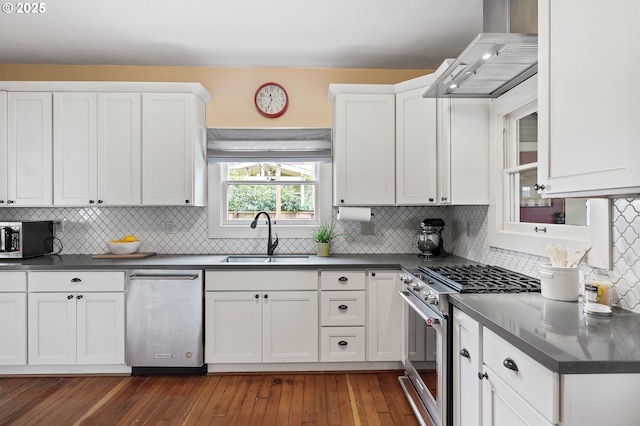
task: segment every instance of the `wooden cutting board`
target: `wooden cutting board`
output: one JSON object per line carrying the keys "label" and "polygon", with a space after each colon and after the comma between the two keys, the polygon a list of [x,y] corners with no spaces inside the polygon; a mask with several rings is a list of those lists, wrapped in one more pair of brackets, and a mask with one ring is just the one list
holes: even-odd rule
{"label": "wooden cutting board", "polygon": [[108,253],[93,255],[92,258],[95,259],[138,259],[150,257],[156,255],[156,252],[138,252],[131,254],[118,254]]}

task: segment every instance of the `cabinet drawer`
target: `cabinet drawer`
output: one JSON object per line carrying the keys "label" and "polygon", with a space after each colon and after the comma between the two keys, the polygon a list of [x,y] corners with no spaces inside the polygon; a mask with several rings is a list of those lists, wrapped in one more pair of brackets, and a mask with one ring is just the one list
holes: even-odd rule
{"label": "cabinet drawer", "polygon": [[321,295],[321,326],[364,326],[366,314],[365,311],[365,291],[323,291]]}
{"label": "cabinet drawer", "polygon": [[67,271],[62,272],[28,272],[28,285],[29,291],[36,292],[45,292],[68,291],[76,292],[89,291],[124,291],[125,281],[125,271],[103,272]]}
{"label": "cabinet drawer", "polygon": [[26,272],[10,271],[12,272],[0,272],[0,292],[19,292],[26,291],[27,287]]}
{"label": "cabinet drawer", "polygon": [[321,327],[321,362],[361,361],[365,361],[365,327]]}
{"label": "cabinet drawer", "polygon": [[208,291],[267,291],[290,290],[317,290],[318,286],[318,274],[316,270],[233,270],[217,271],[207,270],[205,273],[205,289]]}
{"label": "cabinet drawer", "polygon": [[365,285],[366,273],[363,271],[321,271],[320,276],[321,290],[365,290]]}
{"label": "cabinet drawer", "polygon": [[[557,423],[559,419],[559,381],[558,374],[549,370],[486,328],[483,329],[483,362],[493,370],[497,376],[501,379],[552,423]],[[512,370],[504,365],[510,362],[515,365]]]}

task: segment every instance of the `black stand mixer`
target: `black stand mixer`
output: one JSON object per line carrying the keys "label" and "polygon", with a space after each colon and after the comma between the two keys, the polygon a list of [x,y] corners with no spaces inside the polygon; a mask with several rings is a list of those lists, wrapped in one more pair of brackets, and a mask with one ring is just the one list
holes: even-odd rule
{"label": "black stand mixer", "polygon": [[441,233],[445,225],[444,220],[437,218],[433,219],[426,219],[420,223],[422,231],[416,235],[418,247],[423,253],[419,255],[422,258],[442,257],[449,255],[444,249]]}

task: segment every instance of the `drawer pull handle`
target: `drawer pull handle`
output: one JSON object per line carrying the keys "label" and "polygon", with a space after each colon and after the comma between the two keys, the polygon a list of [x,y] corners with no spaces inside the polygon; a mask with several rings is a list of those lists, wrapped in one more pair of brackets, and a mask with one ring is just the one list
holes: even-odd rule
{"label": "drawer pull handle", "polygon": [[74,296],[72,295],[68,295],[67,298],[69,300],[73,299]]}
{"label": "drawer pull handle", "polygon": [[79,295],[75,297],[78,299],[79,300],[83,298],[83,295]]}
{"label": "drawer pull handle", "polygon": [[518,371],[518,367],[514,360],[510,358],[506,358],[503,362],[503,366],[507,368],[508,369],[515,371]]}
{"label": "drawer pull handle", "polygon": [[478,372],[478,376],[479,380],[487,379],[489,378],[487,373],[486,372],[482,373]]}
{"label": "drawer pull handle", "polygon": [[338,342],[338,345],[341,346],[347,346],[348,344],[348,342],[343,340],[342,340]]}
{"label": "drawer pull handle", "polygon": [[460,355],[463,357],[468,358],[470,359],[470,355],[467,349],[465,348],[464,348],[460,351]]}
{"label": "drawer pull handle", "polygon": [[71,281],[72,283],[76,283],[81,282],[81,279],[79,278],[72,278]]}
{"label": "drawer pull handle", "polygon": [[343,282],[347,282],[348,280],[348,278],[343,276],[339,278],[338,277],[338,281]]}
{"label": "drawer pull handle", "polygon": [[348,308],[348,306],[343,304],[341,305],[340,306],[339,304],[338,309],[343,310],[347,310]]}

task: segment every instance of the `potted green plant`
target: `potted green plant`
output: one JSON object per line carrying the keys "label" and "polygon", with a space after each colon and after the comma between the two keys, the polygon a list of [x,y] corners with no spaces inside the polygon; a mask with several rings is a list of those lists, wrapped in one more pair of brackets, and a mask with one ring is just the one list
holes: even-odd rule
{"label": "potted green plant", "polygon": [[340,235],[335,232],[333,224],[329,225],[325,224],[319,224],[316,228],[311,231],[312,239],[316,242],[317,248],[317,256],[329,256],[331,240]]}

